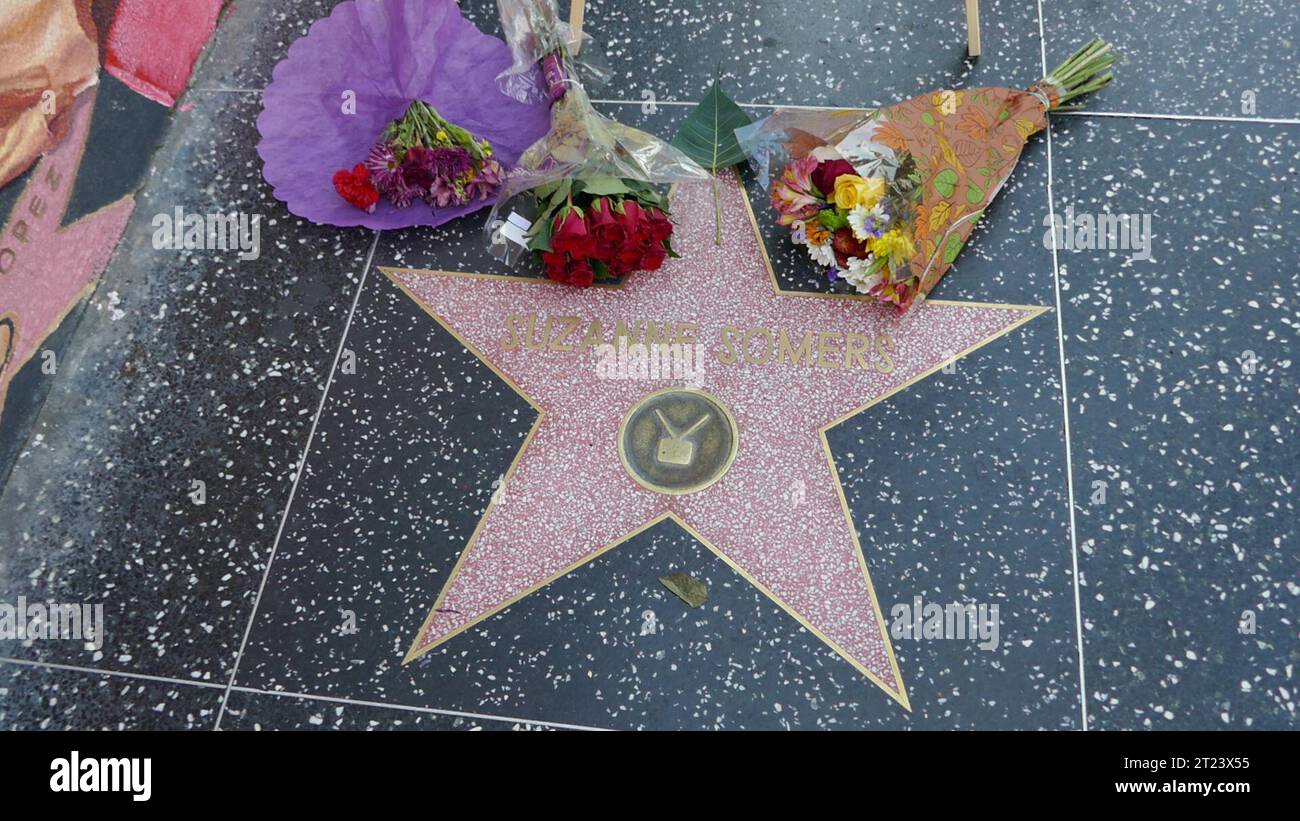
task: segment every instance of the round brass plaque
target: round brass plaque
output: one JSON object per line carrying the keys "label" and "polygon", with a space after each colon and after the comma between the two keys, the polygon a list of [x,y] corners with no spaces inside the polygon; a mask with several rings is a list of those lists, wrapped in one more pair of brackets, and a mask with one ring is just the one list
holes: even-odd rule
{"label": "round brass plaque", "polygon": [[634,405],[625,417],[619,430],[619,453],[624,466],[633,479],[646,488],[663,494],[682,495],[703,490],[718,481],[728,470],[735,458],[738,441],[737,423],[729,410],[715,397],[703,391],[686,388],[669,388],[649,394]]}

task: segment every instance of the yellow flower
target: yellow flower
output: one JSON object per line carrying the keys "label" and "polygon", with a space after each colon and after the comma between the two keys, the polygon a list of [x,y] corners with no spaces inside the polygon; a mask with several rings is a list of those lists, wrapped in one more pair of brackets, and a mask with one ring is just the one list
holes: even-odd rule
{"label": "yellow flower", "polygon": [[883,195],[885,186],[883,179],[876,177],[866,179],[854,174],[841,174],[835,181],[833,196],[836,206],[847,211],[859,206],[870,209],[876,205]]}
{"label": "yellow flower", "polygon": [[445,142],[449,139],[447,133],[443,130],[438,130],[435,135],[436,139],[441,142]]}
{"label": "yellow flower", "polygon": [[868,243],[870,249],[875,256],[888,258],[891,268],[897,268],[915,255],[915,247],[911,239],[899,229],[895,228]]}

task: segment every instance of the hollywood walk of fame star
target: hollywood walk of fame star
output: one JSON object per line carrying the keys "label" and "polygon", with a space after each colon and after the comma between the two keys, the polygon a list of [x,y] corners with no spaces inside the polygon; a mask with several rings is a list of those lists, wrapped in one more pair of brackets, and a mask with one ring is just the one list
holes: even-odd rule
{"label": "hollywood walk of fame star", "polygon": [[[79,95],[65,116],[70,118],[67,136],[32,168],[5,224],[0,225],[0,409],[11,379],[41,348],[41,344],[93,290],[100,271],[105,267],[134,209],[134,194],[125,195],[66,226],[62,222],[69,206],[90,133],[98,88],[91,88]],[[23,185],[20,178],[9,185]]]}
{"label": "hollywood walk of fame star", "polygon": [[[683,186],[674,194],[675,244],[682,255],[656,271],[635,273],[620,287],[569,288],[538,279],[385,268],[391,279],[538,410],[538,417],[406,655],[409,662],[537,589],[667,518],[679,524],[907,709],[911,708],[824,431],[1045,311],[1039,307],[929,301],[904,318],[861,298],[779,291],[744,190],[730,176],[723,182],[724,245],[714,241],[714,206],[709,184]],[[641,335],[703,353],[688,380],[632,378],[655,370],[601,368],[602,357],[634,353]]]}

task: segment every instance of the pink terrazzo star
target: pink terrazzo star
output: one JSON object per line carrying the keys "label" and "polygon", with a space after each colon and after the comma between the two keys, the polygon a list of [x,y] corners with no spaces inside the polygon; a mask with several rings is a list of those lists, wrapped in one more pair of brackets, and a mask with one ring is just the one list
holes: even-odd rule
{"label": "pink terrazzo star", "polygon": [[27,361],[37,354],[46,337],[53,332],[77,303],[92,292],[99,274],[108,262],[134,208],[133,194],[126,195],[67,226],[61,224],[71,198],[91,126],[97,87],[79,94],[69,111],[70,125],[66,138],[35,165],[0,234],[0,408],[4,403],[8,383]]}
{"label": "pink terrazzo star", "polygon": [[[539,280],[391,269],[384,272],[539,410],[537,421],[407,654],[407,662],[666,517],[681,525],[907,709],[908,698],[823,431],[1040,314],[1045,308],[931,301],[902,319],[864,299],[779,292],[742,188],[730,177],[722,182],[724,245],[716,246],[714,207],[709,184],[683,186],[673,200],[678,258],[657,271],[633,273],[623,287],[576,289]],[[734,464],[714,485],[688,495],[667,495],[638,485],[619,458],[618,433],[624,417],[644,396],[686,380],[614,378],[597,370],[600,348],[582,339],[612,342],[620,319],[634,332],[643,319],[703,346],[703,370],[688,382],[714,396],[733,413],[739,433]],[[795,349],[812,333],[808,356],[781,355],[781,332]],[[522,344],[532,322],[534,348]]]}

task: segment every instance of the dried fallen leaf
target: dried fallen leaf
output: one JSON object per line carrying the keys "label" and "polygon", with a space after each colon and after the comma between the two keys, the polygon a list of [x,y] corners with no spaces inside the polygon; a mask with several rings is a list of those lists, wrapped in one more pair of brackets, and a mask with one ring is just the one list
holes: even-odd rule
{"label": "dried fallen leaf", "polygon": [[707,602],[708,594],[708,589],[705,583],[685,573],[674,573],[660,578],[661,583],[669,590],[693,608],[700,608]]}

